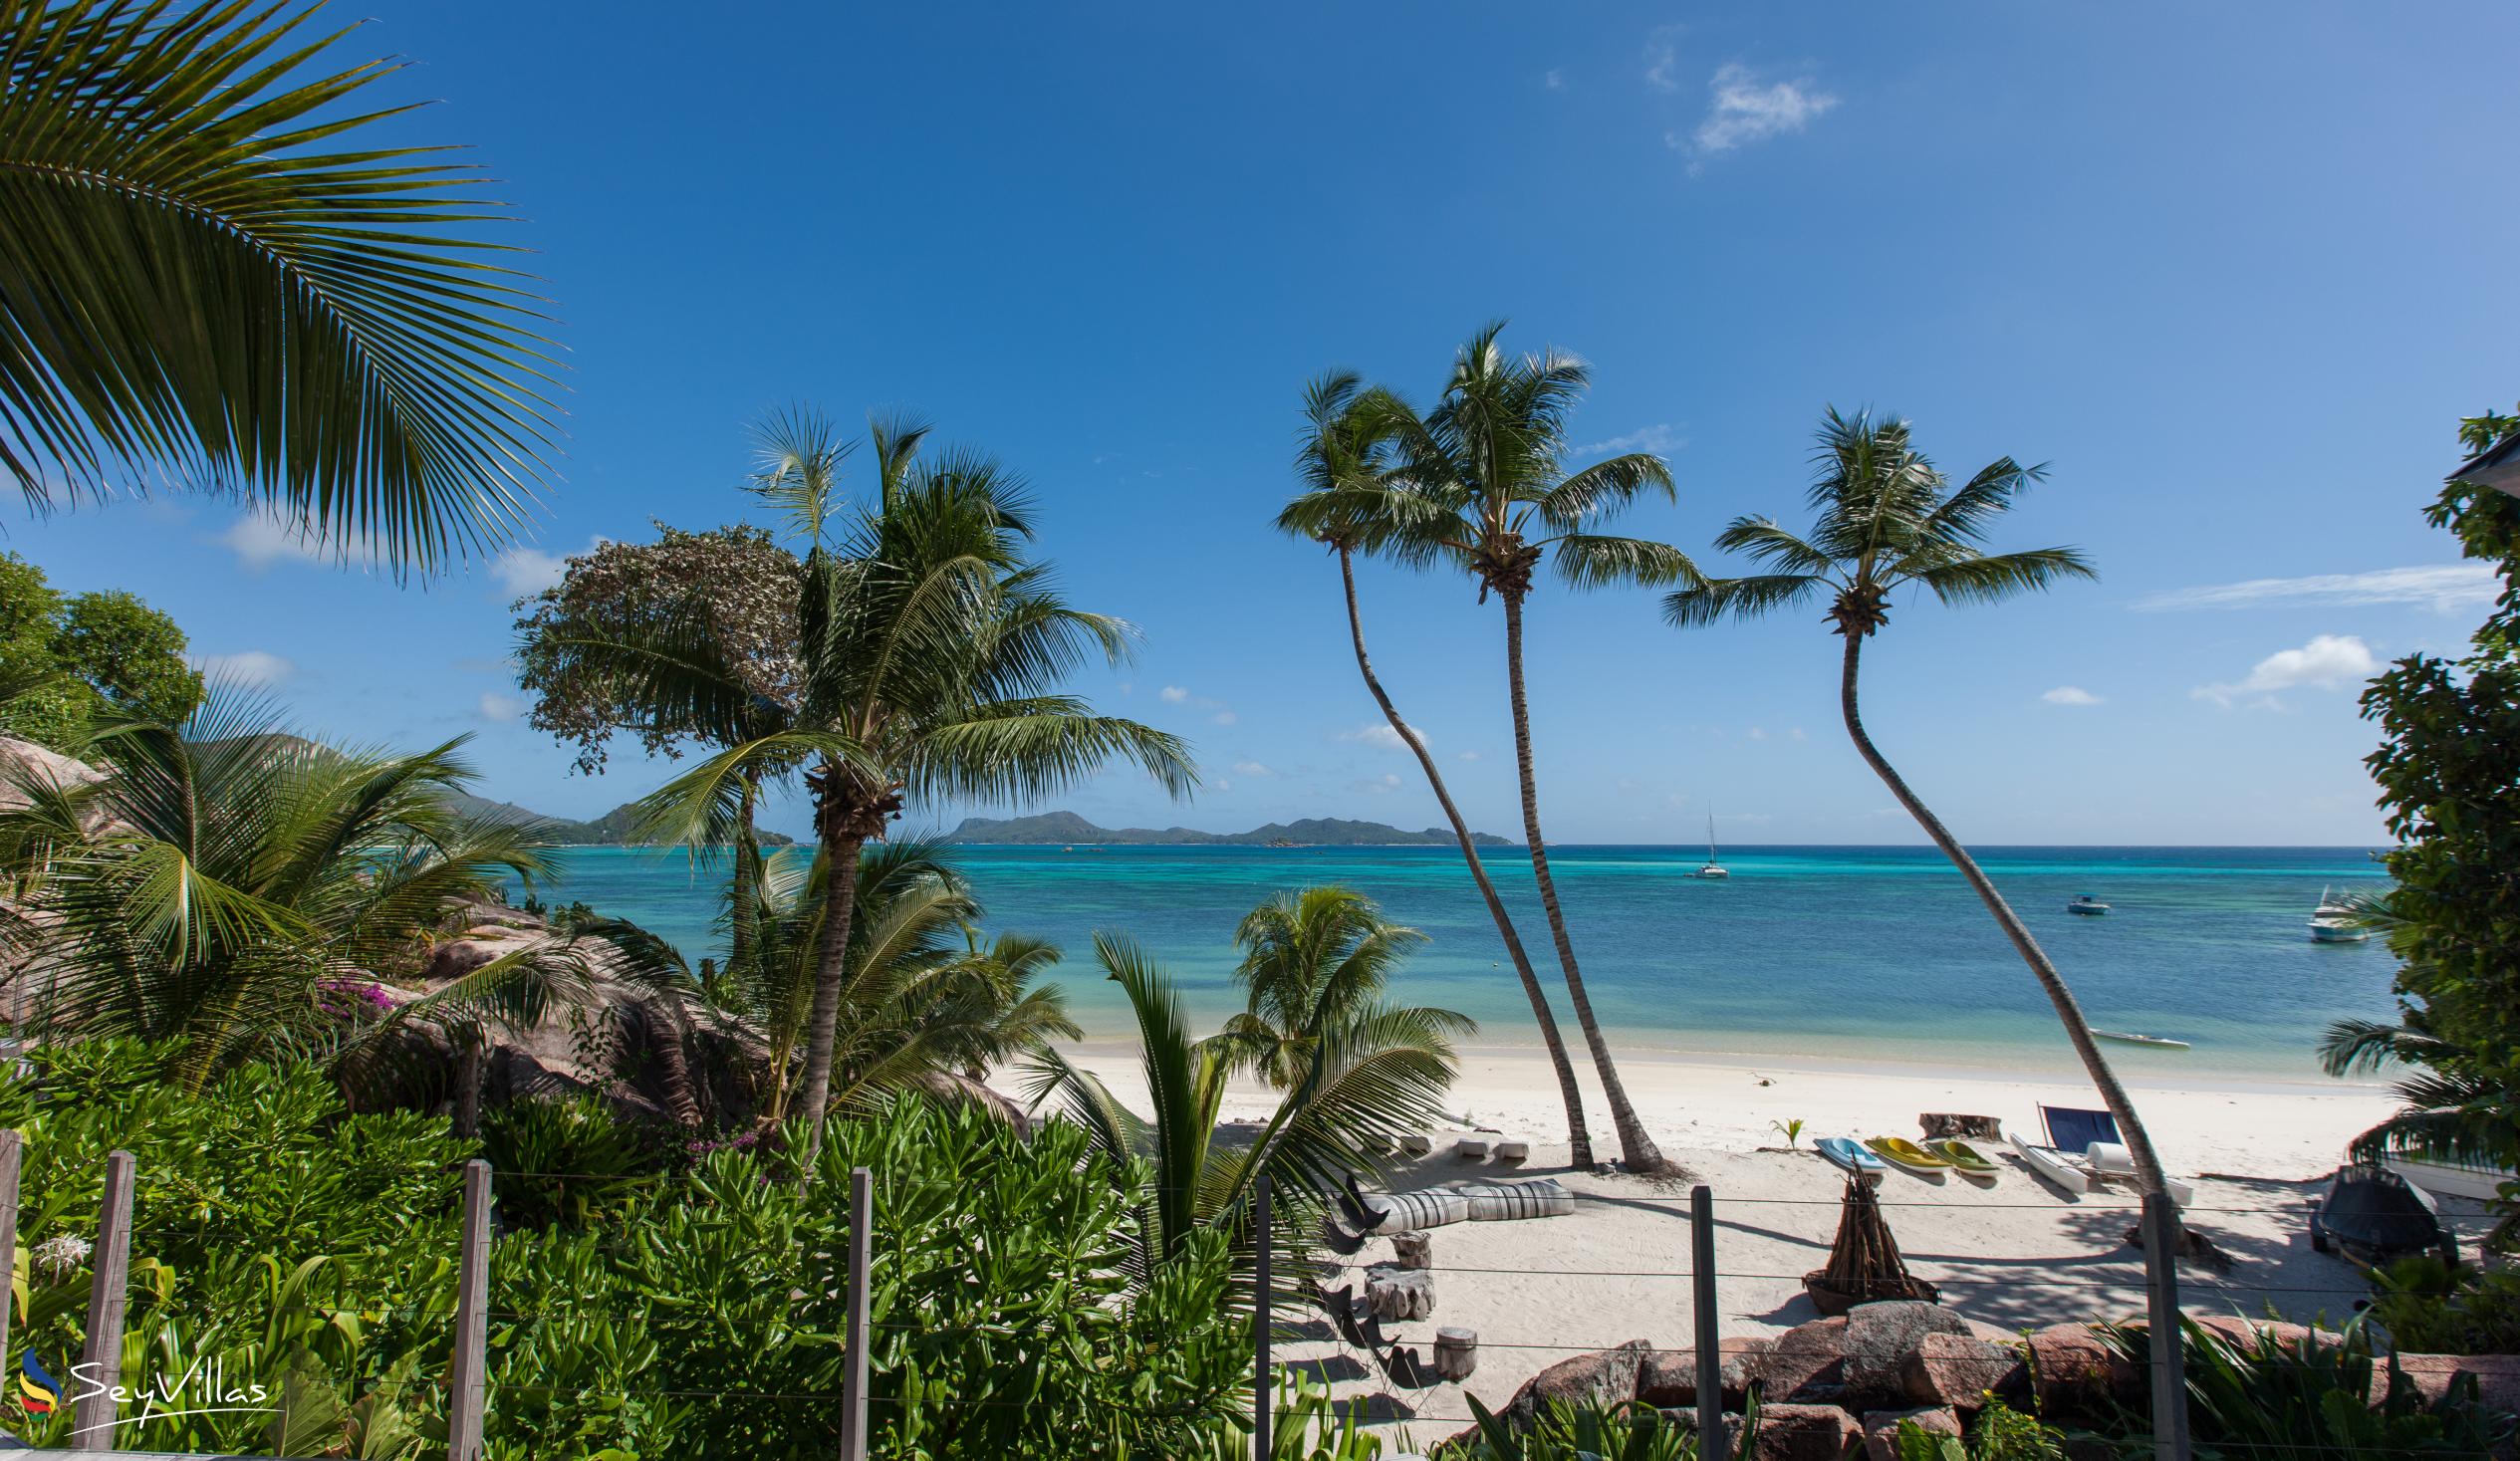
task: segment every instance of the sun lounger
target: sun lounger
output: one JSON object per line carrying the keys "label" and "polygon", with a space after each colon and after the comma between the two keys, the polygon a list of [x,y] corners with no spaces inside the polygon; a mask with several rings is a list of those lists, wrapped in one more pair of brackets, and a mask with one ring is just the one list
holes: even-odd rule
{"label": "sun lounger", "polygon": [[2113,1114],[2105,1109],[2057,1107],[2040,1104],[2039,1109],[2049,1145],[2068,1152],[2084,1153],[2096,1143],[2123,1144],[2123,1138]]}

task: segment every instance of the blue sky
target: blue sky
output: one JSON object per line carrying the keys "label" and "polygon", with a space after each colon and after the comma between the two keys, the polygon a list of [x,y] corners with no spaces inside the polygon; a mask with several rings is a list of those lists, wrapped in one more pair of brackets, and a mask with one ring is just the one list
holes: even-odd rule
{"label": "blue sky", "polygon": [[[220,505],[163,498],[8,525],[8,542],[70,588],[128,587],[175,614],[213,664],[262,675],[309,732],[409,745],[471,731],[487,792],[561,815],[597,814],[658,779],[630,756],[594,781],[516,718],[507,601],[592,541],[741,516],[745,424],[782,403],[913,407],[1029,474],[1072,597],[1143,628],[1139,662],[1079,688],[1195,741],[1212,786],[1185,809],[1119,775],[1061,800],[1100,822],[1232,828],[1325,814],[1428,826],[1436,810],[1355,679],[1328,561],[1273,534],[1304,380],[1343,365],[1426,397],[1462,337],[1501,316],[1516,348],[1571,348],[1597,369],[1577,440],[1668,455],[1681,496],[1625,524],[1697,551],[1736,512],[1798,517],[1810,429],[1824,403],[1898,410],[1955,473],[2005,453],[2054,464],[2002,541],[2086,548],[2105,580],[1997,610],[1909,607],[1867,657],[1874,733],[1964,838],[1980,843],[2370,843],[2379,839],[2353,682],[2389,656],[2460,642],[2484,597],[2418,512],[2455,456],[2454,419],[2520,395],[2508,259],[2520,205],[2491,164],[2520,125],[2520,98],[2479,63],[2520,43],[2510,7],[1513,7],[1478,4],[976,7],[530,5],[372,0],[353,48],[413,58],[394,95],[442,100],[401,130],[471,144],[522,213],[570,348],[569,454],[531,548],[422,590],[304,561]],[[1834,643],[1810,615],[1684,636],[1660,626],[1650,595],[1548,592],[1534,603],[1530,647],[1544,807],[1553,841],[1688,842],[1711,806],[1732,842],[1913,842],[1837,725]],[[1517,832],[1498,614],[1459,583],[1373,571],[1364,586],[1378,661],[1481,828]]]}

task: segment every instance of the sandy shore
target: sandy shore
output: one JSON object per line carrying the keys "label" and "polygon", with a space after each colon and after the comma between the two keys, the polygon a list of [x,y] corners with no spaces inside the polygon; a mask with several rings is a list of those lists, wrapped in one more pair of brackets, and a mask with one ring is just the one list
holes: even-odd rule
{"label": "sandy shore", "polygon": [[[1460,1224],[1435,1230],[1436,1317],[1387,1329],[1425,1354],[1438,1325],[1473,1329],[1480,1338],[1479,1368],[1465,1386],[1400,1387],[1312,1316],[1301,1316],[1285,1354],[1349,1395],[1371,1397],[1374,1414],[1423,1448],[1467,1423],[1465,1389],[1493,1407],[1548,1363],[1632,1339],[1682,1349],[1690,1342],[1688,1184],[1569,1170],[1555,1083],[1539,1051],[1465,1051],[1454,1110],[1469,1124],[1435,1131],[1435,1152],[1394,1172],[1392,1186],[1413,1188],[1465,1176],[1558,1177],[1579,1195],[1574,1215],[1521,1222]],[[2036,1131],[2036,1103],[2098,1104],[2078,1081],[1811,1061],[1788,1067],[1642,1055],[1622,1060],[1623,1080],[1666,1152],[1714,1190],[1723,1333],[1770,1335],[1817,1316],[1799,1278],[1824,1262],[1838,1219],[1842,1177],[1806,1150],[1788,1151],[1773,1122],[1802,1118],[1804,1148],[1819,1134],[1916,1134],[1921,1111],[1993,1114],[2009,1127]],[[2182,1271],[2191,1311],[2342,1320],[2366,1290],[2349,1266],[2309,1250],[2303,1223],[2317,1180],[2335,1168],[2345,1142],[2392,1108],[2380,1087],[2198,1080],[2136,1093],[2167,1164],[2197,1181],[2189,1219],[2238,1260],[2227,1276]],[[1915,1273],[1943,1285],[1946,1305],[1966,1317],[2009,1328],[2140,1313],[2143,1300],[2140,1254],[2124,1242],[2136,1212],[2126,1191],[2071,1199],[2009,1163],[1993,1188],[1890,1174],[1882,1193],[1889,1221]],[[1451,1155],[1451,1142],[1473,1126],[1532,1141],[1532,1158],[1515,1172]],[[1113,1044],[1072,1051],[1127,1100],[1140,1093],[1134,1051]],[[1314,1276],[1327,1287],[1364,1283],[1363,1267],[1391,1255],[1378,1239]],[[1258,1086],[1236,1086],[1225,1103],[1228,1121],[1259,1116],[1273,1102]],[[1618,1152],[1598,1089],[1587,1084],[1599,1155]]]}

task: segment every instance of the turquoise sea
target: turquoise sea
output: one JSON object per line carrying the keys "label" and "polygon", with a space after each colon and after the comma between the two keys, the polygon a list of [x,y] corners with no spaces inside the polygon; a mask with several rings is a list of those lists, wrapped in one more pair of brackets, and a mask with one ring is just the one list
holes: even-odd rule
{"label": "turquoise sea", "polygon": [[[1725,850],[1728,883],[1692,880],[1702,848],[1553,847],[1552,863],[1595,1007],[1628,1048],[2044,1070],[2069,1057],[2038,987],[1958,876],[1931,848],[1748,847]],[[2016,848],[1981,849],[1982,862],[2064,970],[2097,1026],[2191,1040],[2186,1054],[2112,1047],[2130,1076],[2308,1077],[2315,1072],[2309,1050],[2328,1022],[2342,1015],[2389,1016],[2393,960],[2381,945],[2313,945],[2304,926],[2324,887],[2372,886],[2381,875],[2369,849]],[[986,907],[989,928],[1046,935],[1069,951],[1061,978],[1081,1022],[1096,1036],[1127,1033],[1126,1008],[1091,964],[1092,933],[1131,933],[1178,977],[1203,1028],[1234,1007],[1232,931],[1243,912],[1276,891],[1330,881],[1356,886],[1431,937],[1401,976],[1399,997],[1459,1009],[1481,1020],[1483,1045],[1534,1045],[1528,1007],[1457,852],[1447,848],[1305,849],[976,847],[956,850]],[[651,927],[695,958],[713,951],[717,873],[695,873],[683,854],[636,850],[575,850],[556,892]],[[1520,850],[1494,849],[1486,859],[1566,1019],[1547,932]],[[2069,916],[2064,903],[2087,891],[2115,905],[2108,917]]]}

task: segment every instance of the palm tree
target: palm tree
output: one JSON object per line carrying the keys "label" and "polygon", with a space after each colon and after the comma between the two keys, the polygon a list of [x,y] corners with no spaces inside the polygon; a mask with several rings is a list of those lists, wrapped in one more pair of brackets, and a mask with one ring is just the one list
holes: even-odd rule
{"label": "palm tree", "polygon": [[991,458],[957,451],[928,464],[915,458],[927,428],[897,419],[874,421],[869,440],[879,470],[875,500],[855,508],[840,493],[841,466],[850,450],[820,417],[798,411],[765,426],[756,491],[784,511],[807,554],[798,613],[799,699],[793,714],[763,704],[719,640],[704,632],[646,630],[617,647],[643,666],[645,703],[673,707],[678,723],[718,726],[727,746],[644,800],[646,834],[674,844],[724,843],[748,789],[800,773],[813,800],[817,839],[832,880],[818,938],[798,1113],[818,1117],[831,1096],[862,849],[881,840],[911,798],[1022,801],[1071,785],[1116,760],[1136,764],[1176,796],[1196,785],[1186,744],[1135,721],[1099,715],[1057,685],[1091,655],[1123,659],[1134,633],[1124,621],[1072,609],[1058,596],[1048,566],[1028,556],[1032,532],[1020,484]]}
{"label": "palm tree", "polygon": [[1580,1086],[1550,1003],[1511,918],[1485,868],[1471,833],[1423,740],[1402,718],[1373,666],[1363,631],[1354,568],[1355,555],[1372,534],[1377,516],[1389,502],[1388,433],[1381,423],[1391,420],[1395,404],[1361,390],[1360,376],[1340,371],[1315,380],[1307,389],[1306,424],[1296,468],[1308,487],[1277,519],[1281,530],[1327,545],[1339,562],[1353,650],[1361,677],[1392,730],[1414,756],[1454,834],[1457,845],[1523,986],[1558,1081],[1567,1117],[1572,1163],[1590,1167],[1594,1159]]}
{"label": "palm tree", "polygon": [[1675,495],[1666,465],[1651,453],[1626,453],[1561,476],[1567,415],[1589,384],[1589,366],[1562,352],[1511,359],[1497,345],[1502,322],[1488,326],[1460,350],[1438,407],[1422,418],[1387,392],[1377,392],[1379,425],[1390,433],[1397,461],[1369,516],[1371,550],[1412,565],[1449,565],[1477,581],[1481,603],[1494,594],[1503,608],[1508,687],[1524,827],[1535,878],[1575,1014],[1603,1085],[1629,1169],[1649,1174],[1671,1169],[1633,1106],[1589,999],[1552,874],[1540,818],[1524,666],[1524,609],[1545,560],[1574,588],[1674,582],[1689,572],[1685,558],[1666,545],[1590,531],[1646,494]]}
{"label": "palm tree", "polygon": [[2126,1138],[2145,1191],[2162,1190],[2162,1173],[2147,1134],[2060,972],[1977,863],[1879,751],[1863,724],[1858,701],[1862,645],[1886,624],[1890,596],[1901,587],[1919,584],[1946,605],[1991,604],[2068,579],[2098,577],[2080,553],[2063,547],[1987,555],[1978,548],[1988,529],[2045,471],[2004,457],[1988,465],[1957,490],[1911,443],[1909,424],[1902,419],[1843,415],[1831,408],[1819,432],[1809,504],[1819,517],[1809,537],[1797,536],[1764,517],[1737,517],[1716,540],[1718,548],[1743,553],[1771,571],[1733,579],[1701,579],[1665,598],[1665,618],[1682,627],[1756,615],[1827,595],[1833,630],[1845,639],[1840,697],[1846,729],[1862,757],[1974,890],[2045,990],[2083,1064]]}
{"label": "palm tree", "polygon": [[550,868],[533,827],[463,814],[453,800],[470,778],[456,741],[410,756],[337,751],[282,733],[255,703],[217,690],[181,729],[126,718],[102,723],[87,750],[104,774],[76,785],[32,773],[16,788],[26,805],[0,815],[0,865],[39,938],[17,979],[30,986],[32,1024],[43,1029],[173,1043],[176,1078],[193,1090],[235,1062],[288,1049],[331,1049],[338,1064],[353,1068],[395,1027],[422,1021],[470,1035],[484,1022],[522,1024],[589,983],[586,962],[565,947],[518,950],[389,1015],[344,1043],[338,1005],[385,971],[411,970],[452,903],[485,898],[510,876],[537,877]]}
{"label": "palm tree", "polygon": [[1097,1147],[1121,1162],[1141,1156],[1151,1163],[1154,1195],[1150,1250],[1140,1255],[1141,1273],[1180,1253],[1198,1230],[1224,1228],[1238,1248],[1248,1246],[1252,1183],[1265,1171],[1292,1213],[1306,1197],[1333,1192],[1350,1173],[1376,1166],[1370,1152],[1436,1117],[1456,1068],[1450,1045],[1424,1023],[1370,1004],[1315,1032],[1299,1071],[1247,1148],[1226,1148],[1216,1143],[1217,1115],[1238,1054],[1233,1037],[1193,1038],[1175,985],[1131,939],[1098,934],[1097,960],[1127,996],[1137,1021],[1150,1115],[1142,1119],[1119,1100],[1102,1081],[1054,1050],[1042,1049],[1032,1064],[1025,1095],[1036,1107],[1054,1094],[1064,1098],[1064,1114],[1083,1123]]}
{"label": "palm tree", "polygon": [[178,7],[132,0],[4,0],[0,23],[0,470],[38,508],[62,485],[73,498],[95,497],[147,466],[271,509],[310,542],[424,570],[508,537],[523,520],[553,444],[551,359],[527,276],[496,261],[510,249],[470,236],[473,226],[506,216],[440,148],[352,141],[408,107],[342,113],[399,64],[380,60],[302,80],[300,71],[338,37],[300,34],[317,9],[232,0]]}
{"label": "palm tree", "polygon": [[[835,1036],[833,1106],[864,1109],[893,1092],[912,1089],[1001,1107],[980,1084],[988,1074],[1050,1040],[1081,1038],[1058,987],[1037,982],[1060,957],[1055,945],[1011,933],[983,944],[974,926],[982,911],[966,879],[936,843],[910,841],[870,847],[862,852],[840,1025]],[[758,1051],[762,1116],[773,1124],[786,1117],[795,1058],[810,1017],[829,887],[828,863],[820,852],[798,849],[770,856],[755,890],[759,957],[726,969],[705,991],[709,1005]]]}
{"label": "palm tree", "polygon": [[1425,934],[1385,920],[1377,903],[1352,889],[1331,884],[1280,894],[1246,914],[1234,937],[1245,955],[1234,976],[1247,992],[1247,1010],[1229,1019],[1220,1037],[1235,1057],[1280,1091],[1301,1083],[1323,1034],[1349,1028],[1366,1017],[1386,1018],[1393,1029],[1415,1026],[1414,1043],[1437,1049],[1476,1030],[1474,1024],[1456,1012],[1432,1007],[1385,1008],[1379,1004],[1393,968]]}

